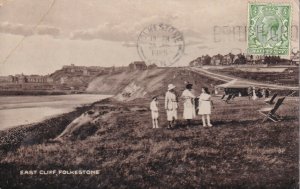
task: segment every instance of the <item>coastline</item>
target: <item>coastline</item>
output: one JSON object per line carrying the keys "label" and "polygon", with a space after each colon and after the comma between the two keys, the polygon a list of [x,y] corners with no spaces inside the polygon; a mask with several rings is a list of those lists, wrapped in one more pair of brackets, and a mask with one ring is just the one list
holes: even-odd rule
{"label": "coastline", "polygon": [[[298,170],[297,157],[298,141],[294,140],[298,133],[298,108],[293,98],[287,98],[285,107],[279,112],[287,119],[274,125],[271,121],[259,125],[256,112],[257,108],[266,106],[263,101],[250,101],[246,98],[237,98],[233,104],[226,104],[216,97],[214,101],[216,106],[212,116],[213,128],[203,128],[199,116],[193,122],[193,126],[187,128],[186,121],[182,119],[182,105],[178,112],[179,119],[176,128],[172,130],[166,129],[166,114],[163,108],[163,98],[159,98],[159,129],[152,129],[151,118],[147,99],[138,99],[128,102],[121,102],[111,98],[102,100],[68,113],[38,124],[18,127],[0,133],[0,151],[1,157],[0,164],[3,168],[3,172],[0,176],[5,180],[8,186],[18,186],[23,183],[33,187],[42,185],[55,186],[69,186],[65,188],[73,188],[74,178],[82,180],[77,187],[82,188],[87,184],[96,189],[100,182],[103,188],[113,188],[121,186],[135,186],[139,188],[155,188],[163,185],[166,188],[210,186],[214,188],[223,188],[227,186],[234,188],[242,188],[246,187],[255,188],[263,187],[271,188],[278,187],[287,188],[296,186],[298,181],[295,176]],[[72,120],[91,108],[99,110],[101,115],[98,123],[85,125],[75,132],[66,140],[62,143],[52,143],[49,139],[55,138]],[[100,170],[99,174],[93,178],[82,175],[47,175],[39,175],[29,176],[20,175],[20,170]],[[273,175],[266,181],[262,181],[261,178],[267,174]],[[228,112],[236,112],[233,114],[225,114],[224,109],[225,105]],[[3,141],[3,135],[7,142]],[[284,167],[287,163],[290,167]],[[283,174],[274,174],[279,172]]]}
{"label": "coastline", "polygon": [[79,91],[61,90],[0,90],[0,97],[3,96],[36,96],[53,95],[62,95],[79,94],[94,94],[92,93],[88,93],[84,91]]}
{"label": "coastline", "polygon": [[[32,144],[45,142],[50,139],[55,137],[59,133],[63,131],[66,126],[83,113],[89,110],[95,104],[107,100],[105,99],[102,100],[98,101],[77,107],[72,111],[65,113],[57,115],[51,116],[39,122],[28,124],[20,125],[2,130],[0,130],[0,152],[12,151],[19,147],[22,144]],[[6,139],[13,139],[8,142]],[[32,133],[37,133],[33,135]]]}
{"label": "coastline", "polygon": [[51,95],[43,96],[45,95],[33,96],[0,96],[0,117],[5,116],[0,121],[0,130],[4,130],[22,125],[37,124],[43,121],[60,115],[66,113],[70,112],[74,110],[78,107],[91,104],[104,98],[108,98],[113,95],[91,94],[71,94],[69,95]]}

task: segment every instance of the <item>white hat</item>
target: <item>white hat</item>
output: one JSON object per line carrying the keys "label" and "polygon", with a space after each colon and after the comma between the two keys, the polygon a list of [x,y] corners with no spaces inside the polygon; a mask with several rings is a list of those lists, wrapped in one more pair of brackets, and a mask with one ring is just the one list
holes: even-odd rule
{"label": "white hat", "polygon": [[175,88],[175,85],[171,84],[168,85],[168,90],[171,90]]}

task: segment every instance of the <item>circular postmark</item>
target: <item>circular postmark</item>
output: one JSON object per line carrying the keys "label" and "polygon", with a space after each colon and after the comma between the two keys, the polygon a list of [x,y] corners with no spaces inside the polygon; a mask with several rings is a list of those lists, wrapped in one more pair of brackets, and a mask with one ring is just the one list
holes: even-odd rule
{"label": "circular postmark", "polygon": [[137,45],[137,50],[140,57],[147,65],[155,64],[158,66],[166,67],[164,66],[170,66],[179,60],[184,52],[185,43],[184,42],[183,34],[178,30],[172,26],[167,24],[159,23],[161,24],[153,24],[145,28],[140,34],[138,38]]}

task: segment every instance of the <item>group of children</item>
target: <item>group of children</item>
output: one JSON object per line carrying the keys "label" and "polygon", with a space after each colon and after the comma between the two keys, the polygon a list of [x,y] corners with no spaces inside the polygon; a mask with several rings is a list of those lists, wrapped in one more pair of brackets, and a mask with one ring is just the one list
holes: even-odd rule
{"label": "group of children", "polygon": [[270,94],[270,92],[269,88],[265,89],[266,88],[260,89],[262,88],[249,87],[248,89],[248,93],[249,99],[249,101],[251,97],[254,101],[255,100],[258,98],[268,98]]}
{"label": "group of children", "polygon": [[[212,127],[210,120],[210,116],[213,105],[210,94],[207,87],[202,87],[202,92],[199,97],[195,96],[192,91],[192,84],[187,84],[185,89],[182,94],[181,97],[183,101],[183,117],[187,122],[188,126],[191,124],[191,120],[195,118],[198,112],[198,115],[202,115],[202,119],[203,127]],[[175,85],[169,83],[168,88],[165,97],[165,108],[167,116],[168,124],[168,128],[174,127],[175,121],[177,119],[178,99],[175,93],[174,88],[175,90]],[[152,118],[153,128],[159,128],[158,123],[159,112],[158,107],[158,96],[152,98],[150,105],[151,114]]]}

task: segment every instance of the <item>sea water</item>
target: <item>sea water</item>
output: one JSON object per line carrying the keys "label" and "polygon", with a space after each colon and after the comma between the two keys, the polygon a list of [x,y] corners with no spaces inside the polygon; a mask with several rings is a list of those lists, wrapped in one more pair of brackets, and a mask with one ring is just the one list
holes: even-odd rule
{"label": "sea water", "polygon": [[72,95],[64,95],[30,96],[6,96],[0,97],[0,130],[3,130],[21,125],[36,123],[57,115],[73,111],[76,107],[91,103],[110,97],[111,95],[85,94],[76,94]]}

